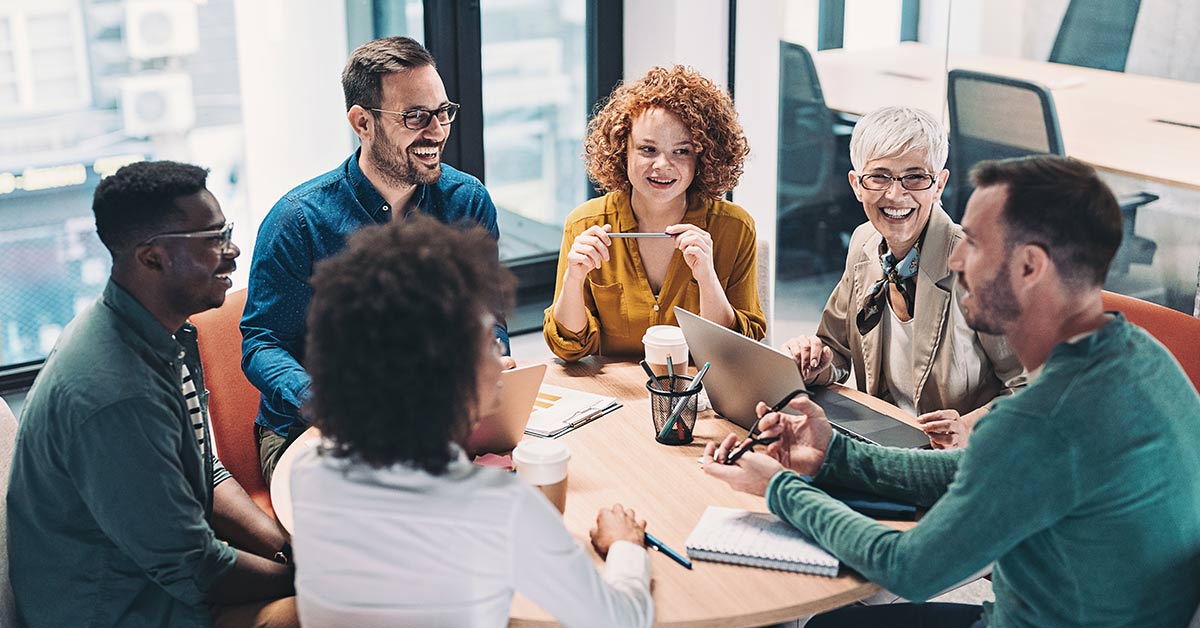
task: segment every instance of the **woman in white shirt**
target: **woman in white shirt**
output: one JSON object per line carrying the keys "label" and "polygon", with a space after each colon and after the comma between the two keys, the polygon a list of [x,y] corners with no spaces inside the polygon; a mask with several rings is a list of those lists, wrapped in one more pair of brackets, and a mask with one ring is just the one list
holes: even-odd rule
{"label": "woman in white shirt", "polygon": [[649,626],[653,620],[648,559],[642,542],[646,523],[619,505],[600,511],[591,538],[595,550],[607,559],[603,577],[595,570],[591,554],[566,531],[557,509],[537,490],[506,471],[472,465],[461,448],[484,407],[494,400],[502,366],[493,333],[494,307],[511,295],[514,278],[497,263],[496,244],[481,230],[449,227],[430,219],[415,217],[360,231],[350,239],[343,253],[319,264],[312,279],[314,293],[309,312],[306,367],[313,380],[308,410],[325,441],[297,458],[292,475],[297,604],[303,626],[506,626],[514,590],[520,592],[568,626]]}

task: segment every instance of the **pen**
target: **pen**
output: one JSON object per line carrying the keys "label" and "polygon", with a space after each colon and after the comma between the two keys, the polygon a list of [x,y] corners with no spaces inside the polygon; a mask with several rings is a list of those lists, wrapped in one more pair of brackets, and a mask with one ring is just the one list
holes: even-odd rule
{"label": "pen", "polygon": [[658,390],[663,390],[660,384],[659,385],[658,377],[653,371],[644,358],[640,363],[640,364],[650,379]]}
{"label": "pen", "polygon": [[669,378],[669,389],[673,392],[675,389],[675,382],[676,380],[673,365],[673,361],[670,353],[666,354],[668,376]]}
{"label": "pen", "polygon": [[629,232],[621,233],[610,233],[607,235],[611,238],[669,238],[673,237],[671,234],[663,232]]}
{"label": "pen", "polygon": [[[759,444],[770,444],[765,441],[775,442],[770,439],[761,440],[755,439],[759,429],[759,421],[756,420],[748,435],[749,441],[737,447],[726,455],[725,464],[731,464],[739,458],[746,451]],[[803,389],[795,389],[770,408],[766,414],[780,412],[793,399],[798,395],[807,392]]]}
{"label": "pen", "polygon": [[768,445],[781,439],[777,436],[764,438],[753,438],[741,445],[732,452],[727,455],[723,463],[727,465],[732,465],[744,454],[752,450],[755,445]]}
{"label": "pen", "polygon": [[682,412],[689,398],[694,391],[698,389],[702,379],[706,373],[710,366],[710,362],[706,362],[700,370],[690,384],[672,410],[659,434],[659,440],[665,440],[675,423],[678,417]]}
{"label": "pen", "polygon": [[671,549],[655,537],[648,533],[644,533],[644,541],[647,546],[656,550],[666,555],[679,564],[688,569],[692,569],[692,564],[690,560]]}

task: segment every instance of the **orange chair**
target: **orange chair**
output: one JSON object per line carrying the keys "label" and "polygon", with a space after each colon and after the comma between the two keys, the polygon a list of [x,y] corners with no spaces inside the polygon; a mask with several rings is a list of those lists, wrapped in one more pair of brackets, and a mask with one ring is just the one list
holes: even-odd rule
{"label": "orange chair", "polygon": [[1195,387],[1200,391],[1200,319],[1188,315],[1144,300],[1103,290],[1102,296],[1103,306],[1106,311],[1116,310],[1122,312],[1128,321],[1143,328],[1165,346],[1181,365]]}
{"label": "orange chair", "polygon": [[210,392],[209,407],[213,435],[220,458],[224,466],[263,511],[274,518],[269,489],[262,476],[254,427],[254,421],[258,411],[260,393],[246,378],[241,367],[241,348],[242,338],[239,325],[247,297],[247,290],[241,289],[228,294],[223,306],[190,317],[191,322],[196,326],[205,384]]}

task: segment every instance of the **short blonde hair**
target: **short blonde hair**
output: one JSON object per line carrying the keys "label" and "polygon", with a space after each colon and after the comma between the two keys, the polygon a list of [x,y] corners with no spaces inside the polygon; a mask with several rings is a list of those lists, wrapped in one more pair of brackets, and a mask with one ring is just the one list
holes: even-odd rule
{"label": "short blonde hair", "polygon": [[589,124],[584,146],[584,156],[588,174],[602,192],[629,191],[631,185],[626,172],[628,141],[634,119],[648,109],[659,108],[678,116],[691,132],[693,146],[698,158],[695,177],[687,192],[704,198],[715,199],[734,189],[742,172],[749,147],[730,97],[709,79],[690,68],[678,65],[671,68],[653,67],[642,79],[618,86]]}
{"label": "short blonde hair", "polygon": [[924,110],[908,107],[891,106],[874,110],[859,120],[854,129],[850,143],[850,154],[852,165],[856,171],[861,171],[869,161],[900,156],[912,151],[921,151],[925,153],[932,172],[937,173],[945,168],[948,152],[948,142],[946,130],[942,123]]}

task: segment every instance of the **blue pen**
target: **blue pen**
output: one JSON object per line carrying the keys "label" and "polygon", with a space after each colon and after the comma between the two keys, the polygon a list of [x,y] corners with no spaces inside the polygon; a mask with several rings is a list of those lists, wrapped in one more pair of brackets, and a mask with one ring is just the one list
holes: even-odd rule
{"label": "blue pen", "polygon": [[649,533],[644,533],[644,541],[646,545],[666,555],[684,567],[690,570],[692,569],[692,564],[690,560],[674,551]]}

